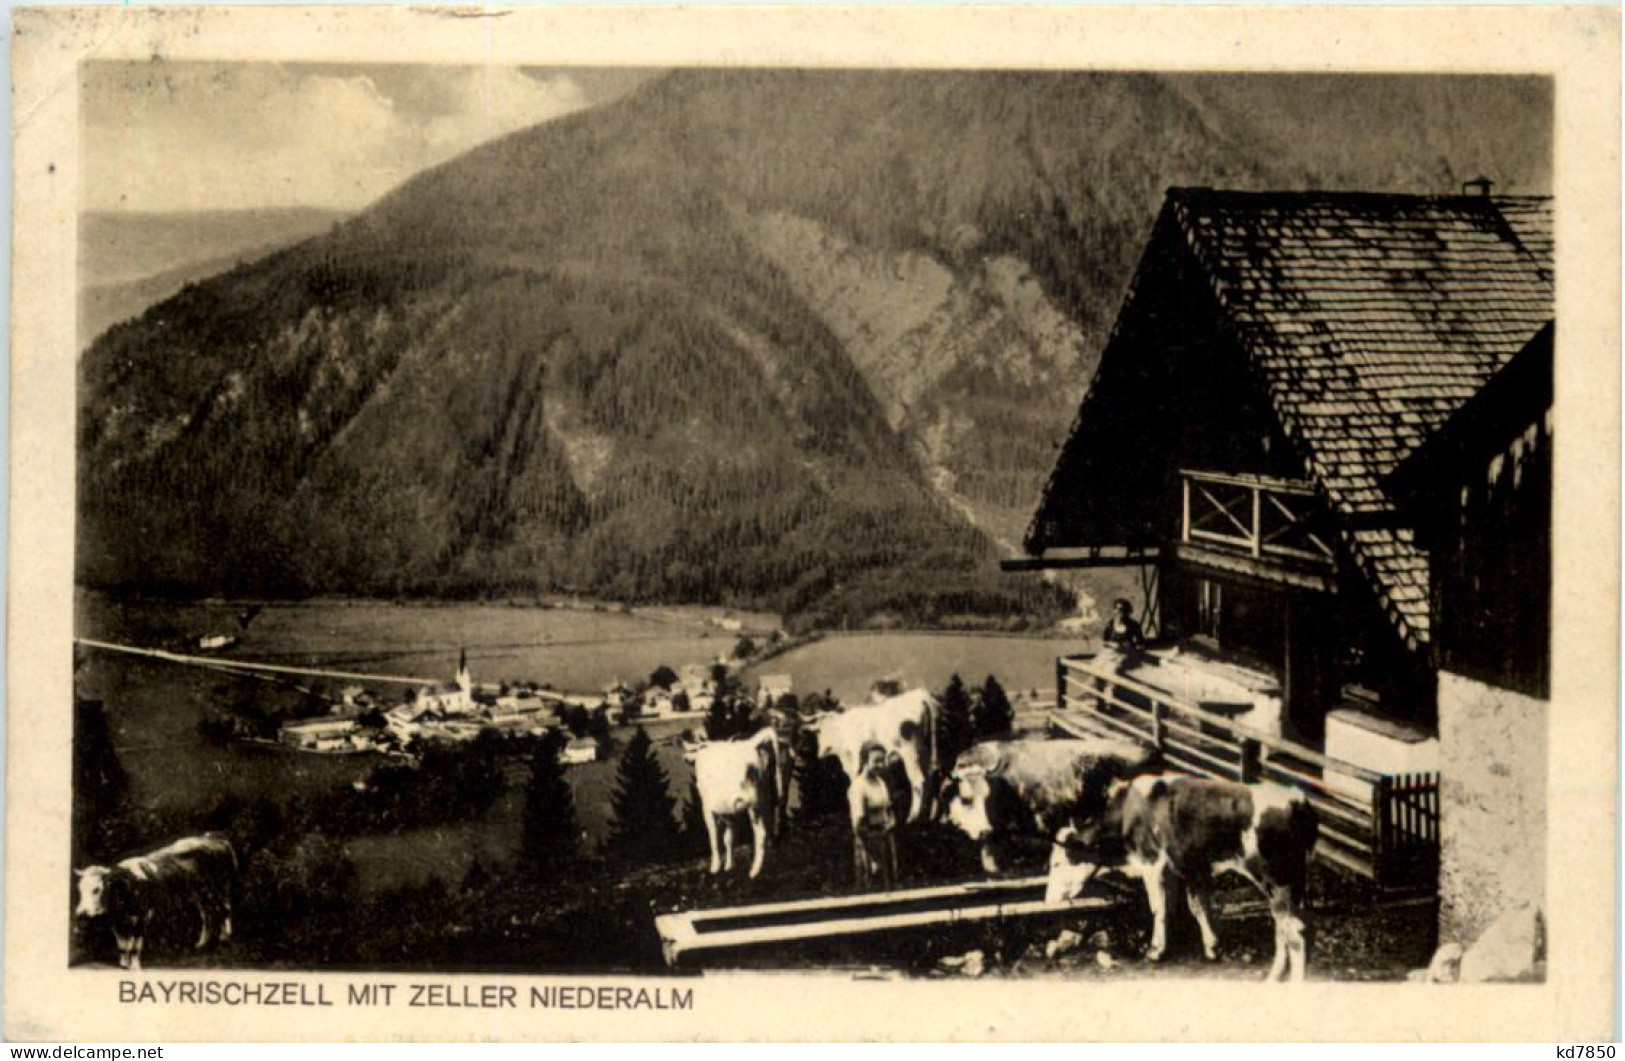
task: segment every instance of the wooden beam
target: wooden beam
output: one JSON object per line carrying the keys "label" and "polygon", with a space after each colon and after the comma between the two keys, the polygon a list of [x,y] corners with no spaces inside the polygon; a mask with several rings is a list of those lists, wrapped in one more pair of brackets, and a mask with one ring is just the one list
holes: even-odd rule
{"label": "wooden beam", "polygon": [[1122,553],[1103,553],[1096,550],[1073,550],[1048,552],[1041,555],[1000,559],[1000,570],[1007,572],[1027,572],[1049,570],[1113,567],[1137,567],[1159,563],[1161,556],[1160,550],[1154,547],[1139,551],[1126,551]]}
{"label": "wooden beam", "polygon": [[790,944],[802,941],[859,936],[976,921],[1116,909],[1129,902],[1120,884],[1109,877],[1097,880],[1109,893],[1052,904],[1043,899],[1047,878],[1041,876],[1011,880],[977,881],[963,884],[674,913],[655,918],[667,964],[677,965],[684,957]]}
{"label": "wooden beam", "polygon": [[1305,480],[1282,479],[1277,477],[1251,474],[1237,474],[1191,469],[1179,469],[1180,476],[1188,480],[1217,483],[1253,489],[1262,489],[1276,493],[1310,497],[1316,496],[1313,482]]}
{"label": "wooden beam", "polygon": [[1272,562],[1267,559],[1256,559],[1250,556],[1234,554],[1193,544],[1181,544],[1177,549],[1177,557],[1182,561],[1218,570],[1279,584],[1326,593],[1336,593],[1336,587],[1332,573],[1321,574]]}

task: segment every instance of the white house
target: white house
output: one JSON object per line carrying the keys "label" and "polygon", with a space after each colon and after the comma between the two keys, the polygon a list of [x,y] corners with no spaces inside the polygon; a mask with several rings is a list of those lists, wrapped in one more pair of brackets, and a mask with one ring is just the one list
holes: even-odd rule
{"label": "white house", "polygon": [[358,729],[355,712],[340,714],[331,714],[287,721],[280,727],[280,739],[284,743],[303,750],[330,751],[347,746],[351,737]]}
{"label": "white house", "polygon": [[599,752],[598,742],[590,735],[570,740],[560,754],[560,762],[566,765],[579,765],[591,763],[597,761]]}

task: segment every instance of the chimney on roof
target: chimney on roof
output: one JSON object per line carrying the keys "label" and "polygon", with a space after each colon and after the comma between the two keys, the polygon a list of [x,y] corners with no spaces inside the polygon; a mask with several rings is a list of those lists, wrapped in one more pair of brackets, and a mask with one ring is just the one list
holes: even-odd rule
{"label": "chimney on roof", "polygon": [[1463,182],[1462,191],[1463,196],[1488,198],[1496,182],[1483,176],[1479,176]]}

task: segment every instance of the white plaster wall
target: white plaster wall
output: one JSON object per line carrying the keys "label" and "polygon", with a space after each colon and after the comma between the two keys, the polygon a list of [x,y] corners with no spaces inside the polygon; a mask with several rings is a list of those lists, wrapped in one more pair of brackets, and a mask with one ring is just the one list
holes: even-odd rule
{"label": "white plaster wall", "polygon": [[1527,902],[1543,907],[1546,861],[1547,702],[1441,671],[1438,689],[1441,766],[1440,940],[1471,944],[1499,914]]}

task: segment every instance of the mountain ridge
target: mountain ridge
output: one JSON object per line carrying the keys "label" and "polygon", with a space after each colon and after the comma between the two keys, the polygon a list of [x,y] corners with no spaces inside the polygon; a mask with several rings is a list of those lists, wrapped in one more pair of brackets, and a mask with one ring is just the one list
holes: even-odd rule
{"label": "mountain ridge", "polygon": [[[718,601],[779,607],[815,622],[940,622],[952,616],[1052,617],[1068,605],[1056,586],[996,573],[997,542],[1015,541],[1089,377],[1163,191],[1169,184],[1340,185],[1396,173],[1393,190],[1415,190],[1501,162],[1515,190],[1548,180],[1549,84],[1483,79],[1386,82],[1362,111],[1358,92],[1276,108],[1357,132],[1367,112],[1423,114],[1423,128],[1369,131],[1383,156],[1320,140],[1291,155],[1292,130],[1270,132],[1253,82],[1135,75],[675,71],[608,105],[501,138],[417,176],[332,231],[192,288],[99,338],[82,366],[80,577],[97,584],[324,592],[469,594],[566,588],[625,599]],[[215,540],[240,549],[235,565],[211,557]],[[1098,598],[1106,581],[1077,583]]]}

